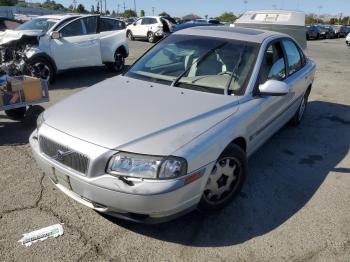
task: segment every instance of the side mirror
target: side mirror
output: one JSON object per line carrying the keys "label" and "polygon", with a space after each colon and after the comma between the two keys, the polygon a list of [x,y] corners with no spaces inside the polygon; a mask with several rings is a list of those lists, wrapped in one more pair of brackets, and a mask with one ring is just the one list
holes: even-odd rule
{"label": "side mirror", "polygon": [[56,31],[52,31],[54,32],[51,32],[51,38],[53,39],[57,39],[61,38],[61,36],[60,32]]}
{"label": "side mirror", "polygon": [[136,26],[136,22],[135,23],[134,21],[133,26]]}
{"label": "side mirror", "polygon": [[287,84],[281,81],[273,80],[268,80],[263,84],[259,86],[259,95],[268,96],[283,96],[288,94],[289,92],[289,88]]}

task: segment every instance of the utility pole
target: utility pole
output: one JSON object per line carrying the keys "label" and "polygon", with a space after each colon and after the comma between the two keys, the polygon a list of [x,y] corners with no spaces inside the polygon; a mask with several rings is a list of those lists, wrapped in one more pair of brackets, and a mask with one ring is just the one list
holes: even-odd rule
{"label": "utility pole", "polygon": [[126,8],[125,3],[126,2],[123,2],[123,6],[124,12],[125,13]]}
{"label": "utility pole", "polygon": [[[318,6],[319,13],[318,13],[318,20],[320,20],[321,10],[324,7],[322,5]],[[319,22],[319,21],[318,22]]]}
{"label": "utility pole", "polygon": [[105,1],[105,15],[107,15],[106,2],[106,0]]}
{"label": "utility pole", "polygon": [[75,11],[76,9],[76,5],[77,1],[75,0],[73,0],[73,7]]}
{"label": "utility pole", "polygon": [[137,15],[136,3],[136,0],[134,0],[134,10]]}
{"label": "utility pole", "polygon": [[152,7],[152,12],[154,17],[155,11],[155,7]]}
{"label": "utility pole", "polygon": [[117,15],[119,18],[119,13],[120,5],[118,2],[117,7]]}

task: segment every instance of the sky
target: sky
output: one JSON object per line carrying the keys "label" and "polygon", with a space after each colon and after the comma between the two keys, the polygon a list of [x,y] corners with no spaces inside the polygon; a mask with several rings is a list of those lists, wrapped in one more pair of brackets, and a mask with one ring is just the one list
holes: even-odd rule
{"label": "sky", "polygon": [[[343,15],[350,15],[350,0],[245,0],[178,0],[135,0],[138,13],[141,9],[145,10],[146,15],[153,15],[152,7],[156,8],[154,12],[157,16],[160,12],[164,11],[173,16],[183,16],[192,13],[202,16],[208,15],[210,17],[218,16],[226,11],[232,12],[235,14],[240,14],[246,10],[263,9],[278,9],[301,10],[307,13],[312,13],[331,14],[338,15],[339,13],[343,13]],[[107,0],[107,9],[117,11],[118,3],[120,6],[120,12],[122,12],[124,3],[125,3],[126,9],[134,9],[134,0]],[[84,5],[87,10],[91,10],[91,5],[95,5],[96,9],[96,0],[76,0],[78,5],[80,3]],[[56,0],[56,2],[60,3],[68,7],[74,0]]]}

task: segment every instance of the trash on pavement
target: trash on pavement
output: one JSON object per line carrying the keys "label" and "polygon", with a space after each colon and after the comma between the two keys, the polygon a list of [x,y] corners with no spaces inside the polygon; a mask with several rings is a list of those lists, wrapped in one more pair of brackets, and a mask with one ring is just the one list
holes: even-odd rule
{"label": "trash on pavement", "polygon": [[32,232],[23,234],[23,236],[19,241],[22,245],[29,246],[38,241],[42,241],[50,237],[57,237],[63,235],[64,230],[62,224],[57,224],[37,230],[33,231]]}

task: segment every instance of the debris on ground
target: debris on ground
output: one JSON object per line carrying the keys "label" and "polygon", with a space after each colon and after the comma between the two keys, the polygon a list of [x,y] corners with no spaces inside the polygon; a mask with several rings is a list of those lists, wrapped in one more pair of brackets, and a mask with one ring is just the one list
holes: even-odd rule
{"label": "debris on ground", "polygon": [[64,230],[62,224],[57,224],[37,230],[33,231],[32,232],[23,234],[23,237],[17,242],[19,242],[23,245],[27,246],[31,246],[34,243],[40,240],[41,241],[48,239],[50,237],[57,237],[63,235]]}

